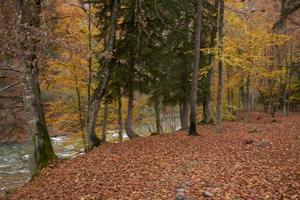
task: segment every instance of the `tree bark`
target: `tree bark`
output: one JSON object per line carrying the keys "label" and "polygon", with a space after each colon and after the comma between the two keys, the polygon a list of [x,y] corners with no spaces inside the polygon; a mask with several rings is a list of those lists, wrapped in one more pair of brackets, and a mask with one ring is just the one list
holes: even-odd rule
{"label": "tree bark", "polygon": [[90,53],[89,51],[88,66],[88,70],[89,74],[88,79],[88,102],[90,102],[91,96],[91,91],[92,75],[92,54],[91,56],[92,48],[92,40],[91,23],[91,8],[89,3],[88,5],[88,46]]}
{"label": "tree bark", "polygon": [[78,83],[78,78],[77,73],[76,66],[72,66],[74,67],[74,73],[75,83],[77,98],[77,103],[79,118],[80,129],[83,143],[85,153],[86,151],[87,153],[86,137],[84,131],[84,124],[82,111],[81,106],[81,98],[80,91]]}
{"label": "tree bark", "polygon": [[136,135],[132,128],[132,124],[133,110],[134,93],[133,89],[134,88],[130,87],[128,93],[129,91],[128,96],[128,109],[127,116],[125,124],[125,129],[127,134],[130,139],[133,139],[138,137],[137,133]]}
{"label": "tree bark", "polygon": [[224,0],[219,0],[218,19],[218,30],[219,44],[220,42],[218,49],[218,83],[217,98],[216,117],[216,132],[220,133],[221,132],[222,132],[221,122],[222,120],[222,100],[223,80],[223,63],[222,59],[223,47],[224,27]]}
{"label": "tree bark", "polygon": [[249,123],[250,119],[250,75],[248,75],[246,81],[246,90],[245,105],[245,122],[248,123]]}
{"label": "tree bark", "polygon": [[160,103],[159,98],[155,98],[155,104],[154,102],[155,108],[156,124],[156,130],[157,134],[161,134],[162,133],[162,129],[160,117]]}
{"label": "tree bark", "polygon": [[[107,58],[104,58],[103,66],[102,69],[98,75],[99,82],[93,94],[89,103],[87,115],[86,131],[87,133],[88,146],[89,150],[93,149],[93,148],[98,146],[101,144],[101,140],[98,137],[95,132],[96,123],[98,115],[100,103],[104,95],[109,79],[111,72],[110,66],[112,60],[112,56],[108,56]],[[113,3],[111,19],[110,28],[108,35],[108,38],[106,43],[105,50],[108,54],[113,54],[113,50],[116,28],[117,18],[120,1],[118,0],[114,0]]]}
{"label": "tree bark", "polygon": [[[208,82],[207,87],[208,93],[206,97],[205,96],[204,106],[205,111],[203,117],[203,121],[207,124],[208,124],[212,123],[211,112],[211,102],[212,98],[211,91],[211,86],[213,82],[213,75],[214,73],[213,69],[214,65],[214,53],[210,53],[209,56],[209,68],[207,78],[208,79],[207,82]],[[217,30],[217,24],[218,18],[215,18],[213,26],[211,32],[210,44],[210,48],[214,48],[216,44]],[[219,0],[215,0],[214,6],[217,11],[218,9]]]}
{"label": "tree bark", "polygon": [[202,23],[203,5],[203,1],[201,0],[197,0],[197,11],[195,25],[195,54],[193,70],[192,78],[191,91],[191,99],[190,124],[189,135],[194,135],[192,136],[198,135],[196,128],[196,124],[197,104],[197,97],[198,79],[198,75],[200,60],[200,49],[201,37]]}
{"label": "tree bark", "polygon": [[19,42],[20,46],[20,53],[19,57],[24,71],[22,75],[23,97],[26,121],[26,128],[29,134],[31,133],[33,151],[31,152],[30,159],[30,169],[33,176],[39,173],[41,169],[47,165],[49,161],[56,158],[53,150],[48,132],[42,104],[39,79],[39,75],[38,58],[36,52],[36,47],[38,39],[33,39],[28,36],[35,34],[35,30],[39,30],[40,24],[40,17],[42,8],[42,4],[41,0],[29,0],[27,1],[17,0],[17,8],[19,12],[20,20],[20,26],[19,30],[20,38]]}
{"label": "tree bark", "polygon": [[181,129],[184,130],[188,130],[189,110],[189,100],[190,99],[186,98],[182,105],[182,118]]}
{"label": "tree bark", "polygon": [[121,91],[119,91],[118,102],[118,130],[119,140],[121,143],[123,139],[122,130],[123,132],[122,117],[122,100]]}
{"label": "tree bark", "polygon": [[105,100],[104,107],[103,119],[102,128],[102,139],[101,137],[102,142],[106,142],[107,126],[107,121],[109,112],[108,109],[108,102],[109,101]]}

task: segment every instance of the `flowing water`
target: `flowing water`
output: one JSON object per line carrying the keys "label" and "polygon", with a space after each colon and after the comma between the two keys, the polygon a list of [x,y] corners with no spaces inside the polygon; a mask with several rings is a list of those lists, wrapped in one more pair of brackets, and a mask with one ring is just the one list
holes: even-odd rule
{"label": "flowing water", "polygon": [[[21,186],[30,180],[29,169],[29,150],[30,148],[29,144],[11,143],[4,143],[0,145],[0,196]],[[77,138],[75,139],[69,136],[57,136],[55,137],[51,137],[52,144],[55,152],[58,157],[62,159],[67,159],[75,157],[76,155],[83,154],[84,150],[81,138]],[[164,132],[170,132],[179,129],[179,121],[178,117],[170,120],[167,118],[162,120],[162,124]],[[135,132],[145,136],[148,135],[155,130],[155,126],[152,122],[152,124],[141,124],[139,128],[135,128]],[[118,135],[117,131],[107,131],[107,141],[112,142],[117,141]],[[128,137],[125,132],[122,137],[126,140]]]}

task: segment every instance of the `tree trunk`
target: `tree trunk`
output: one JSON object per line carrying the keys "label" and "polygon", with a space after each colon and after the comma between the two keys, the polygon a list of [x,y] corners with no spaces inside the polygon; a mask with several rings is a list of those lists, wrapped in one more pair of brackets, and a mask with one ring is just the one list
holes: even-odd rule
{"label": "tree trunk", "polygon": [[183,103],[182,108],[182,120],[181,129],[184,130],[188,130],[189,110],[189,100],[187,97]]}
{"label": "tree trunk", "polygon": [[246,90],[245,105],[245,122],[248,123],[249,123],[250,119],[250,75],[248,75],[246,81]]}
{"label": "tree trunk", "polygon": [[[98,75],[99,82],[96,89],[94,91],[90,101],[89,104],[87,115],[86,131],[87,133],[88,145],[89,150],[93,149],[95,147],[100,145],[101,141],[98,137],[95,132],[96,123],[98,115],[100,103],[104,95],[109,79],[111,72],[110,66],[112,60],[112,56],[108,56],[108,58],[104,58],[103,66],[102,69]],[[117,17],[119,6],[119,0],[114,0],[113,3],[111,19],[110,28],[108,35],[108,37],[105,48],[105,51],[110,54],[113,54],[113,50],[115,34],[116,30]]]}
{"label": "tree trunk", "polygon": [[88,45],[90,53],[88,60],[88,70],[89,74],[88,79],[88,86],[87,84],[88,90],[88,102],[90,102],[91,96],[91,91],[92,75],[92,54],[91,56],[92,50],[92,40],[91,23],[91,8],[89,3],[88,5]]}
{"label": "tree trunk", "polygon": [[48,132],[42,104],[39,79],[39,74],[38,59],[35,53],[38,40],[26,37],[36,33],[33,31],[40,28],[41,0],[35,0],[21,1],[17,1],[20,19],[20,34],[22,39],[20,41],[20,53],[19,57],[24,71],[22,75],[23,97],[26,121],[26,128],[29,134],[31,133],[33,151],[30,156],[30,169],[33,176],[39,173],[41,169],[47,165],[49,161],[56,158],[53,150]]}
{"label": "tree trunk", "polygon": [[179,112],[180,116],[180,121],[181,127],[182,129],[183,123],[183,103],[179,103],[179,110],[180,114]]}
{"label": "tree trunk", "polygon": [[[207,88],[208,92],[204,102],[205,102],[204,107],[205,105],[205,112],[203,116],[203,121],[207,124],[208,124],[212,123],[211,112],[211,102],[212,98],[211,91],[211,86],[213,82],[213,78],[214,70],[213,72],[214,62],[214,53],[210,53],[209,56],[209,63],[210,69],[209,67],[207,78],[208,78],[207,82]],[[214,48],[216,44],[217,30],[217,24],[218,18],[216,17],[214,21],[214,23],[211,32],[210,44],[210,48]],[[214,6],[217,11],[218,8],[219,0],[215,0]]]}
{"label": "tree trunk", "polygon": [[133,139],[138,137],[137,133],[136,135],[132,128],[133,106],[134,96],[134,92],[132,87],[130,87],[128,93],[129,91],[128,96],[128,109],[127,116],[125,124],[125,129],[127,134],[130,139]]}
{"label": "tree trunk", "polygon": [[108,102],[109,101],[105,100],[104,107],[103,119],[102,128],[102,139],[101,137],[102,142],[106,142],[107,127],[108,111],[108,105],[109,107]]}
{"label": "tree trunk", "polygon": [[222,132],[221,122],[222,120],[222,100],[223,80],[223,63],[222,59],[223,47],[224,27],[223,29],[224,23],[224,0],[219,0],[218,19],[218,34],[220,45],[219,43],[218,52],[218,83],[217,98],[216,117],[216,132]]}
{"label": "tree trunk", "polygon": [[77,103],[79,118],[80,128],[83,144],[85,153],[86,151],[87,153],[86,137],[84,131],[84,125],[83,116],[81,108],[81,101],[80,90],[78,84],[78,78],[77,73],[76,66],[72,66],[74,67],[74,74],[76,90],[77,98]]}
{"label": "tree trunk", "polygon": [[[227,108],[229,113],[232,113],[232,95],[231,97],[232,90],[229,86],[227,89]],[[229,82],[231,77],[231,70],[228,66],[226,71],[227,75],[227,82]]]}
{"label": "tree trunk", "polygon": [[159,98],[155,98],[155,108],[156,124],[156,130],[157,134],[161,134],[162,133],[162,129],[160,117],[160,103]]}
{"label": "tree trunk", "polygon": [[122,117],[122,100],[121,91],[119,92],[118,101],[118,130],[119,140],[121,143],[123,139],[122,130],[123,132]]}
{"label": "tree trunk", "polygon": [[195,25],[195,58],[194,62],[192,78],[191,91],[191,99],[190,124],[189,135],[198,135],[196,128],[196,124],[197,104],[197,97],[198,79],[198,75],[200,60],[200,51],[201,35],[202,23],[203,5],[203,1],[201,0],[197,0],[197,11]]}

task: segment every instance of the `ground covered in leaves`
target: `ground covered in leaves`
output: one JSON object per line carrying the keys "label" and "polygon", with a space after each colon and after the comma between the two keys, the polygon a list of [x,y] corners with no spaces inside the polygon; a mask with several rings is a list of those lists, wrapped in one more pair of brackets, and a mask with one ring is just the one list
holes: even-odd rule
{"label": "ground covered in leaves", "polygon": [[175,188],[183,187],[186,196],[190,199],[205,199],[203,193],[208,192],[214,195],[212,199],[233,199],[237,200],[248,199],[300,199],[300,115],[293,115],[288,118],[278,117],[274,120],[267,118],[256,117],[249,125],[241,122],[228,122],[223,125],[224,129],[223,134],[214,134],[213,126],[198,126],[199,137],[190,137],[181,132],[137,139],[119,144],[105,144],[86,155],[82,155],[70,160],[57,161],[44,170],[39,177],[27,184],[11,195],[8,199],[81,199],[148,200],[154,200],[175,199]]}

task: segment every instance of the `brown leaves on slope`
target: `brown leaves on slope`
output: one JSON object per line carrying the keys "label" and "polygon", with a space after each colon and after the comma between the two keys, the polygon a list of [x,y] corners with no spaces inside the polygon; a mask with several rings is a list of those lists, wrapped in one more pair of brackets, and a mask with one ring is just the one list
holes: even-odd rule
{"label": "brown leaves on slope", "polygon": [[[175,187],[184,186],[186,195],[195,199],[203,199],[202,193],[207,190],[215,195],[214,199],[300,199],[300,182],[300,165],[299,161],[300,149],[299,142],[300,116],[288,119],[281,119],[281,123],[252,123],[247,125],[243,123],[233,122],[224,124],[224,134],[220,135],[213,134],[213,127],[209,126],[199,127],[200,137],[190,137],[182,133],[171,134],[137,139],[119,144],[106,144],[85,155],[79,156],[75,159],[55,162],[33,181],[27,184],[9,197],[9,199],[110,199],[135,200],[150,199],[148,200],[175,199]],[[268,141],[270,145],[262,146],[256,145],[262,141]],[[253,127],[258,128],[259,132],[247,133]],[[246,139],[255,141],[250,144],[244,144]]]}

